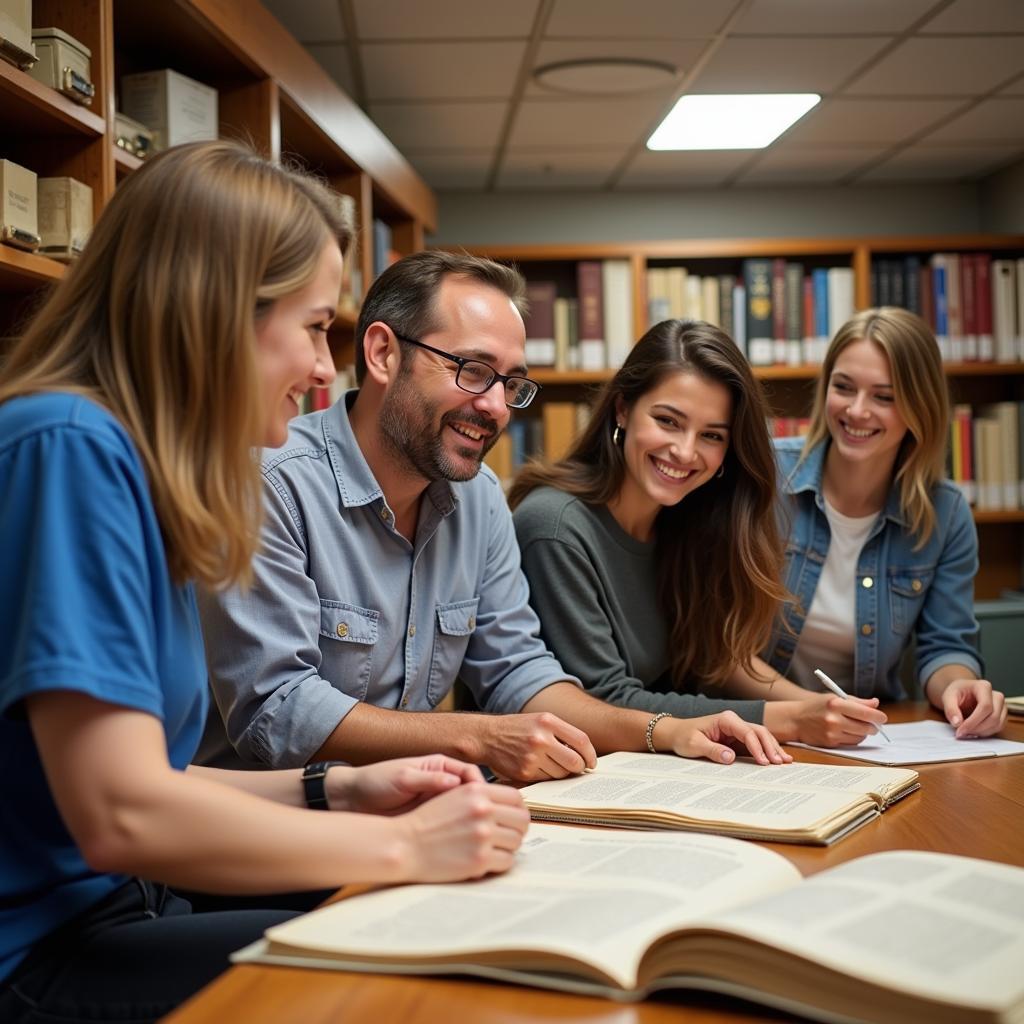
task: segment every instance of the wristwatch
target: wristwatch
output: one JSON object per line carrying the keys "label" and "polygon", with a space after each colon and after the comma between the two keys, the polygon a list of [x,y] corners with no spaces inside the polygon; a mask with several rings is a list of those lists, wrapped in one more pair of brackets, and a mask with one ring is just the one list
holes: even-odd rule
{"label": "wristwatch", "polygon": [[309,809],[322,810],[329,810],[328,802],[325,787],[326,776],[329,769],[339,762],[324,761],[309,764],[304,769],[302,775],[302,782],[306,804]]}

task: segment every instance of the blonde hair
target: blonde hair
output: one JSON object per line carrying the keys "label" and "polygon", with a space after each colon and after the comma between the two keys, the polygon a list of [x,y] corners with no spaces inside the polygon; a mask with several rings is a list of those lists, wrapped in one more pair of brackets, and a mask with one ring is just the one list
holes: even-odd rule
{"label": "blonde hair", "polygon": [[893,479],[899,490],[901,512],[917,539],[916,550],[925,544],[935,527],[936,517],[931,495],[934,485],[943,478],[950,419],[949,391],[936,338],[927,323],[917,315],[896,306],[862,310],[838,330],[829,347],[817,383],[809,431],[804,448],[804,458],[816,445],[826,442],[830,436],[825,411],[829,383],[838,357],[847,346],[861,340],[869,340],[878,346],[888,359],[896,409],[907,425],[908,431],[897,455]]}
{"label": "blonde hair", "polygon": [[324,246],[335,240],[344,251],[353,234],[330,190],[301,172],[276,166],[241,143],[222,141],[178,146],[158,156],[122,183],[98,220],[81,257],[70,268],[4,362],[0,399],[53,390],[83,394],[107,408],[129,432],[145,467],[173,578],[217,586],[247,582],[258,538],[261,512],[259,470],[252,448],[259,443],[266,413],[255,346],[255,324],[277,299],[301,289],[313,279]]}

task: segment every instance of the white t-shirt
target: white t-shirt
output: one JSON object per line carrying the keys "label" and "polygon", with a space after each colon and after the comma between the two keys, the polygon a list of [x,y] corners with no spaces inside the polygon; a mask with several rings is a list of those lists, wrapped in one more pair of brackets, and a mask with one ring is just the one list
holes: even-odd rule
{"label": "white t-shirt", "polygon": [[878,512],[862,517],[849,517],[840,513],[825,500],[824,507],[831,531],[831,540],[816,590],[796,647],[788,677],[808,689],[821,692],[825,689],[812,672],[819,668],[848,692],[853,677],[856,623],[856,568],[861,551],[878,516]]}

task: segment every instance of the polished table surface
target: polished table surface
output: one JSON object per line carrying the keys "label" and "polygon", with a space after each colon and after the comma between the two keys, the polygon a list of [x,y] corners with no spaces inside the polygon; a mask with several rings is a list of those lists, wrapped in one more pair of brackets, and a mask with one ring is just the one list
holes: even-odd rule
{"label": "polished table surface", "polygon": [[[323,1024],[327,1022],[368,1021],[378,1024],[434,1024],[453,1021],[463,1024],[527,1024],[538,1021],[578,1022],[588,1024],[656,1024],[683,1019],[698,1024],[738,1024],[742,1022],[787,1020],[791,1017],[735,999],[689,992],[662,992],[647,1002],[623,1006],[607,1000],[459,978],[417,978],[249,965],[233,967],[168,1018],[166,1024],[216,1024],[237,1020],[253,1024]],[[916,766],[921,776],[922,789],[888,809],[881,817],[830,848],[764,843],[791,860],[805,876],[871,852],[898,849],[928,850],[986,858],[1024,867],[1024,755]],[[887,708],[891,722],[940,717],[922,703]],[[859,763],[790,747],[798,760],[851,765]],[[1010,719],[1001,736],[1024,742],[1024,721]]]}

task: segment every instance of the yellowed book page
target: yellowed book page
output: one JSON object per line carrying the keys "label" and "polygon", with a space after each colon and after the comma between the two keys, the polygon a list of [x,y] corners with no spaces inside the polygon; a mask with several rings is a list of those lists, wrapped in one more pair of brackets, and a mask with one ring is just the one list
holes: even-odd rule
{"label": "yellowed book page", "polygon": [[[274,954],[289,946],[298,956],[320,953],[368,964],[435,961],[500,964],[508,968],[535,969],[557,956],[588,964],[620,988],[634,988],[640,958],[655,938],[686,925],[690,920],[799,884],[799,871],[778,854],[742,841],[713,836],[625,832],[532,824],[514,868],[508,874],[475,882],[394,887],[343,900],[267,931]],[[488,956],[510,950],[522,951],[517,958]]]}
{"label": "yellowed book page", "polygon": [[1006,1007],[1017,1002],[1019,1015],[1024,1008],[1024,869],[981,860],[934,853],[895,851],[862,857],[806,879],[799,888],[757,900],[718,916],[713,924],[863,980],[920,996],[970,1007],[989,1008]]}
{"label": "yellowed book page", "polygon": [[881,802],[919,779],[918,772],[905,768],[825,765],[808,763],[796,763],[780,766],[761,766],[742,758],[731,765],[720,765],[701,759],[684,759],[671,755],[657,755],[617,752],[598,757],[598,767],[603,771],[642,776],[684,775],[688,778],[734,780],[761,787],[826,789],[854,794],[868,794]]}
{"label": "yellowed book page", "polygon": [[669,756],[620,753],[599,757],[596,769],[585,776],[534,784],[521,791],[530,808],[558,809],[586,811],[666,812],[712,826],[720,822],[752,832],[813,832],[841,817],[845,809],[864,805],[875,784],[883,782],[892,769],[808,765],[763,766],[742,762],[727,766]]}

